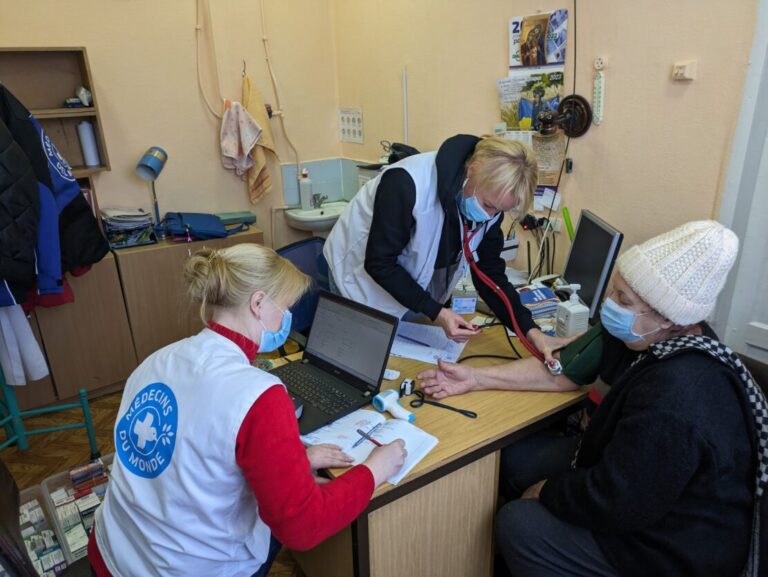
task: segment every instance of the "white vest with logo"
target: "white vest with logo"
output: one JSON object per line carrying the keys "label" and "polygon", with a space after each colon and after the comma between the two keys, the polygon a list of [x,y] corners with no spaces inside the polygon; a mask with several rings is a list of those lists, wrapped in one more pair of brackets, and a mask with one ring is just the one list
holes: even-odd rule
{"label": "white vest with logo", "polygon": [[[402,305],[369,275],[364,268],[366,251],[372,219],[374,203],[382,173],[368,181],[358,192],[345,212],[339,218],[324,244],[324,254],[334,281],[341,295],[400,318],[409,310]],[[429,152],[408,157],[392,166],[406,170],[415,183],[416,196],[412,214],[416,223],[410,241],[398,258],[398,262],[423,289],[427,290],[433,277],[445,216],[437,191],[436,152]],[[500,217],[500,213],[480,228],[470,241],[470,248],[474,253],[484,236],[485,231]],[[448,285],[450,292],[464,272],[466,263],[462,251],[460,264]],[[440,302],[447,300],[447,295],[431,295]]]}
{"label": "white vest with logo", "polygon": [[242,350],[233,341],[205,328],[199,334],[170,345],[151,355],[134,372],[127,381],[115,428],[116,452],[108,494],[96,517],[96,535],[98,548],[113,576],[250,576],[258,570],[267,557],[271,531],[259,517],[258,504],[236,461],[235,451],[236,439],[245,416],[259,396],[280,380],[250,365]]}

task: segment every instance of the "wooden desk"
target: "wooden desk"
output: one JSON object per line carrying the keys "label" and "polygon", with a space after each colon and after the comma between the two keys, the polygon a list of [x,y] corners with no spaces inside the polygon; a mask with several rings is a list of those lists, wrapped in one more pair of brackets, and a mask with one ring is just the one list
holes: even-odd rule
{"label": "wooden desk", "polygon": [[[386,483],[379,487],[365,512],[350,526],[309,552],[293,553],[307,577],[479,577],[492,575],[493,525],[497,498],[500,449],[510,443],[550,424],[576,408],[587,397],[584,392],[552,393],[483,391],[446,399],[440,402],[474,411],[478,414],[478,419],[470,419],[452,411],[426,405],[418,409],[407,408],[417,414],[415,424],[439,438],[439,443],[396,487]],[[470,341],[463,354],[494,354],[509,355],[511,351],[500,327],[492,327]],[[400,379],[412,377],[429,365],[416,361],[392,357],[388,366],[401,371]],[[506,361],[490,359],[468,360],[477,365],[498,364]],[[397,387],[400,383],[385,381],[383,388]]]}

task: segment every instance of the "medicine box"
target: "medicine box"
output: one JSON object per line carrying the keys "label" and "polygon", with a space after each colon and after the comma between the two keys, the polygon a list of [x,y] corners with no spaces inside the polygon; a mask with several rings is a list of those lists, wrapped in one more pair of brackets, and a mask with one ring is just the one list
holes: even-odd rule
{"label": "medicine box", "polygon": [[[41,487],[37,485],[21,491],[19,495],[19,517],[21,534],[29,557],[38,573],[42,577],[57,577],[64,571],[68,564],[61,546],[62,538],[46,505],[45,497]],[[1,568],[0,575],[4,575]]]}
{"label": "medicine box", "polygon": [[70,563],[87,556],[88,536],[93,525],[95,511],[103,499],[107,489],[108,477],[114,454],[110,454],[97,461],[63,471],[47,478],[42,482],[41,487],[48,509],[53,520],[65,559]]}

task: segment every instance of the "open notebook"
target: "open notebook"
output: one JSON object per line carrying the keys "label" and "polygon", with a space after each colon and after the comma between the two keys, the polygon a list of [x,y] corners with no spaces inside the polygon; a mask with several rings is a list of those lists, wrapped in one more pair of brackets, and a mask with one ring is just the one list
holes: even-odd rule
{"label": "open notebook", "polygon": [[360,409],[300,438],[306,447],[326,443],[339,445],[345,453],[354,459],[353,466],[362,463],[376,446],[366,439],[356,446],[353,446],[362,438],[357,432],[358,428],[368,433],[374,426],[379,425],[370,435],[384,445],[401,438],[405,443],[408,454],[404,464],[400,471],[388,479],[389,483],[395,485],[407,475],[410,470],[430,452],[438,443],[438,439],[419,428],[405,421],[397,419],[387,419],[383,414],[365,409]]}

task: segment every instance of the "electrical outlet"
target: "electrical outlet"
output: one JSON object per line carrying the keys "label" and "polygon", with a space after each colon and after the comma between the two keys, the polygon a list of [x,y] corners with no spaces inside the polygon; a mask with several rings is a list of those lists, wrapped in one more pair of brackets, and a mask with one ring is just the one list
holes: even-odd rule
{"label": "electrical outlet", "polygon": [[556,232],[561,232],[562,225],[562,221],[561,218],[557,217],[551,217],[550,219],[550,223],[553,231]]}
{"label": "electrical outlet", "polygon": [[679,61],[674,63],[672,69],[672,79],[675,81],[691,81],[696,79],[697,73],[697,60],[688,60],[686,61]]}
{"label": "electrical outlet", "polygon": [[339,132],[339,140],[343,142],[352,142],[361,144],[364,142],[363,133],[363,121],[361,108],[338,108]]}

